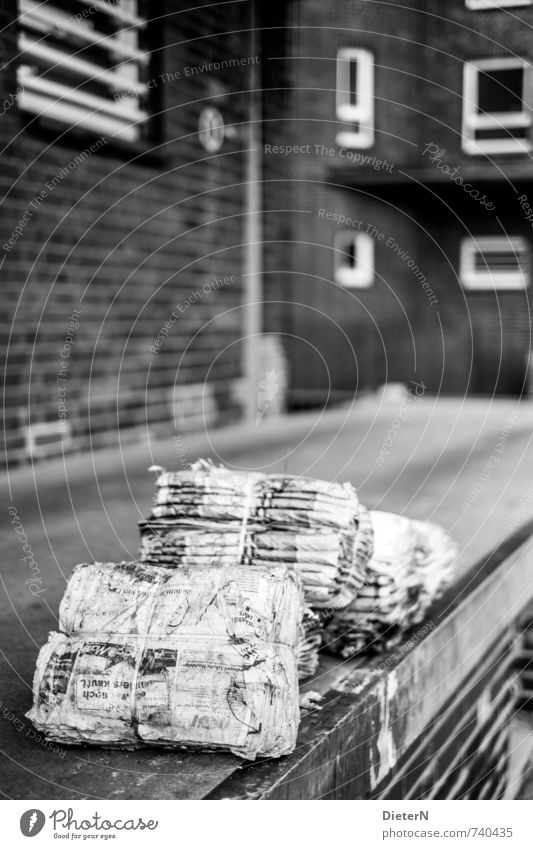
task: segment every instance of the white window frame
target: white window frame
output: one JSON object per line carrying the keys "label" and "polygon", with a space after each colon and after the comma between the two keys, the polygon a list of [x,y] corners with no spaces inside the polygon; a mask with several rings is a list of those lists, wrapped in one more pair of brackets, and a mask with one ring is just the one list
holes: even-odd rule
{"label": "white window frame", "polygon": [[[335,282],[346,288],[368,288],[374,283],[375,269],[374,253],[375,249],[374,239],[369,234],[350,231],[342,231],[336,235],[334,255],[335,259]],[[351,238],[355,247],[354,251],[357,261],[356,268],[352,269],[342,264],[341,259],[347,243]]]}
{"label": "white window frame", "polygon": [[[374,142],[374,56],[370,51],[358,48],[340,48],[337,53],[336,71],[337,75],[336,92],[336,113],[339,120],[346,123],[359,124],[358,128],[342,130],[337,134],[336,140],[339,147],[364,148],[371,147]],[[349,69],[351,60],[357,62],[357,76],[356,105],[350,104],[350,76]]]}
{"label": "white window frame", "polygon": [[[529,269],[530,265],[528,241],[520,236],[506,237],[483,236],[479,237],[464,238],[461,242],[460,248],[459,275],[463,288],[470,290],[523,290],[529,286]],[[491,271],[488,267],[481,271],[476,269],[475,260],[478,253],[488,254],[492,251],[500,253],[503,249],[516,254],[521,253],[525,255],[525,268],[513,273]]]}
{"label": "white window frame", "polygon": [[[530,139],[495,138],[489,139],[480,139],[476,137],[476,130],[499,129],[503,131],[510,127],[532,127],[532,115],[528,108],[532,101],[532,66],[527,60],[519,58],[494,58],[465,62],[463,72],[463,105],[462,128],[462,147],[465,152],[472,155],[497,154],[514,154],[531,150],[532,144]],[[523,109],[519,112],[498,112],[477,114],[479,88],[478,83],[478,75],[480,71],[502,70],[520,67],[524,71],[523,95]]]}
{"label": "white window frame", "polygon": [[[121,0],[119,4],[106,3],[101,0],[80,0],[80,14],[88,6],[88,13],[85,17],[69,15],[51,3],[41,3],[34,0],[19,0],[19,30],[18,105],[21,110],[71,126],[75,126],[109,135],[116,139],[131,142],[139,140],[141,125],[148,120],[148,112],[140,105],[140,97],[147,92],[147,86],[140,81],[139,69],[148,63],[149,56],[138,48],[138,34],[147,22],[137,14],[138,0]],[[94,43],[107,52],[114,66],[110,69],[76,56],[76,47]],[[111,17],[119,28],[114,36],[105,35],[95,30],[91,20],[90,10],[95,8]],[[72,77],[72,85],[44,78],[36,71],[36,62],[67,70]],[[109,98],[84,92],[76,86],[91,78],[108,88]],[[46,43],[45,36],[52,32],[62,41],[75,49],[71,52]]]}
{"label": "white window frame", "polygon": [[533,0],[466,0],[466,7],[473,10],[497,9],[524,6],[528,6],[532,4]]}

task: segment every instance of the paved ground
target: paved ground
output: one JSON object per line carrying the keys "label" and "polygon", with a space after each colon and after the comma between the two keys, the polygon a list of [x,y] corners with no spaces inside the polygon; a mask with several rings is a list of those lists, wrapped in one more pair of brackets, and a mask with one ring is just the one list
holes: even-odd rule
{"label": "paved ground", "polygon": [[[66,580],[76,562],[98,559],[121,560],[135,557],[137,546],[136,521],[149,512],[154,476],[144,470],[153,462],[172,468],[201,456],[211,456],[233,466],[312,475],[351,481],[358,487],[361,499],[369,506],[441,522],[456,538],[461,546],[460,569],[468,567],[519,524],[533,516],[533,402],[437,399],[425,396],[418,400],[414,390],[408,400],[368,398],[322,415],[316,412],[276,420],[265,420],[259,428],[238,427],[212,434],[212,443],[202,434],[186,437],[177,445],[160,442],[103,450],[90,457],[72,457],[13,471],[5,482],[1,515],[4,520],[2,598],[3,640],[0,699],[0,731],[3,760],[0,787],[6,796],[17,798],[177,797],[172,765],[179,760],[150,753],[97,753],[82,757],[78,749],[62,757],[31,741],[31,728],[23,716],[31,701],[31,677],[38,648],[55,625],[58,605]],[[32,595],[26,582],[32,575],[10,521],[15,515],[15,508],[39,570],[39,596]],[[193,767],[187,792],[194,797],[197,767]],[[234,758],[220,761],[221,771],[234,769]]]}

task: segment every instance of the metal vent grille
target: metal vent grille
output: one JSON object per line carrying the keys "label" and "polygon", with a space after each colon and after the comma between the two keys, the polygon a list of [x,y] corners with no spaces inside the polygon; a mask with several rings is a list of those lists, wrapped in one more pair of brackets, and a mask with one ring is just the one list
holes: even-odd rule
{"label": "metal vent grille", "polygon": [[463,287],[470,289],[523,289],[529,285],[529,247],[527,241],[520,237],[479,237],[464,240],[461,246],[460,267],[460,276]]}
{"label": "metal vent grille", "polygon": [[21,110],[73,126],[79,126],[127,141],[138,141],[148,114],[141,104],[148,88],[141,80],[149,57],[139,46],[141,32],[147,22],[137,14],[138,0],[58,0],[52,4],[37,3],[32,0],[19,0],[19,30],[18,43],[20,54],[18,81],[21,92],[18,100]]}

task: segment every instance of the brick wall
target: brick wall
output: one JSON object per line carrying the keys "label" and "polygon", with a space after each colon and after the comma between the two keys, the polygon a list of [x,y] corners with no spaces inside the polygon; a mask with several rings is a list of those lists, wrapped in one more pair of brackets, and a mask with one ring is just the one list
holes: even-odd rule
{"label": "brick wall", "polygon": [[[68,410],[63,417],[73,447],[116,440],[118,427],[124,439],[144,433],[171,432],[177,403],[180,425],[187,410],[196,424],[202,392],[211,422],[220,423],[240,415],[240,404],[232,388],[243,375],[243,349],[236,340],[243,335],[245,196],[249,65],[191,74],[186,68],[250,54],[250,4],[195,6],[181,1],[158,4],[158,17],[151,24],[153,59],[151,71],[159,80],[152,90],[153,132],[148,155],[137,149],[121,149],[96,135],[64,133],[64,128],[43,128],[23,117],[14,104],[2,116],[0,172],[2,204],[0,245],[6,242],[35,197],[44,190],[46,195],[5,257],[2,269],[2,345],[7,347],[6,450],[12,461],[28,457],[28,426],[38,442],[40,425],[47,423],[56,432],[60,400]],[[0,80],[2,102],[16,91],[16,2],[9,0],[4,7],[0,49],[5,70]],[[197,132],[200,109],[209,103],[221,110],[227,130],[223,146],[217,154],[210,154],[200,145]],[[57,372],[67,359],[67,377],[62,398],[58,398]],[[71,168],[76,158],[95,142],[100,147]],[[67,167],[68,172],[51,191],[45,185]],[[186,405],[188,385],[197,404]],[[66,342],[69,357],[60,359]],[[145,14],[155,13],[146,3]]]}

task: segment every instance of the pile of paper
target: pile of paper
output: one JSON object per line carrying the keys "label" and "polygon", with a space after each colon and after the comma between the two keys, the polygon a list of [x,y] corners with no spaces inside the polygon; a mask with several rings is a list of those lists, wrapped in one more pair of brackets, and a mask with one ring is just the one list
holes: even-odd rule
{"label": "pile of paper", "polygon": [[243,543],[240,523],[219,523],[190,519],[187,523],[173,519],[161,519],[154,518],[139,522],[141,541],[139,552],[139,559],[155,565],[182,566],[188,565],[233,564],[241,561],[243,553]]}
{"label": "pile of paper", "polygon": [[161,470],[156,483],[156,492],[152,514],[154,518],[197,519],[245,522],[290,527],[329,527],[350,530],[358,503],[355,491],[351,485],[289,475],[245,473],[215,466],[207,461],[199,460],[188,470],[169,472]]}
{"label": "pile of paper", "polygon": [[302,631],[303,631],[297,650],[298,668],[298,675],[301,680],[305,679],[315,674],[319,664],[319,651],[322,645],[324,633],[323,620],[320,614],[307,606],[304,610]]}
{"label": "pile of paper", "polygon": [[372,529],[351,485],[289,476],[248,474],[232,471],[200,461],[191,470],[179,472],[162,472],[157,479],[155,501],[151,517],[140,525],[141,536],[140,559],[149,563],[179,566],[188,564],[240,562],[244,565],[279,563],[293,564],[302,577],[307,605],[318,608],[337,608],[347,605],[366,581],[366,569],[372,546]]}
{"label": "pile of paper", "polygon": [[235,523],[227,523],[215,528],[210,524],[194,527],[166,519],[151,519],[139,523],[141,538],[139,559],[152,564],[172,566],[240,563],[244,565],[280,563],[293,564],[301,575],[308,604],[317,607],[339,607],[348,604],[364,581],[373,531],[359,521],[364,520],[362,511],[353,520],[351,530],[302,528],[293,530],[248,524],[244,527]]}
{"label": "pile of paper", "polygon": [[394,514],[373,511],[371,515],[374,528],[374,552],[369,564],[369,580],[347,607],[335,612],[327,628],[326,638],[329,649],[345,658],[362,652],[373,653],[386,651],[401,641],[406,631],[423,620],[431,603],[451,580],[456,557],[456,548],[446,533],[437,526],[411,520]]}
{"label": "pile of paper", "polygon": [[328,625],[327,632],[328,648],[344,657],[349,657],[362,651],[383,651],[395,644],[401,637],[402,629],[406,629],[410,610],[411,568],[414,557],[414,537],[410,530],[408,521],[400,517],[373,511],[371,515],[374,529],[374,551],[369,563],[369,577],[367,583],[358,593],[356,598],[343,610],[337,611]]}
{"label": "pile of paper", "polygon": [[277,563],[293,566],[302,579],[306,605],[305,626],[299,650],[299,674],[301,678],[312,675],[318,664],[318,654],[323,638],[323,617],[315,616],[314,611],[331,611],[344,607],[352,601],[367,580],[367,566],[373,550],[373,526],[368,512],[359,502],[352,485],[288,475],[234,472],[201,459],[186,471],[166,472],[159,467],[152,513],[148,519],[139,523],[141,538],[139,558],[149,564],[179,567],[210,564],[221,566],[238,562],[244,567],[267,567]]}
{"label": "pile of paper", "polygon": [[299,719],[298,698],[297,650],[302,628],[303,601],[300,581],[293,568],[274,563],[269,567],[199,566],[170,569],[137,563],[78,565],[73,574],[60,607],[59,627],[63,633],[53,633],[39,655],[34,681],[34,705],[28,716],[49,739],[69,743],[105,744],[130,748],[146,744],[173,747],[225,749],[250,760],[261,754],[276,758],[294,750]]}

